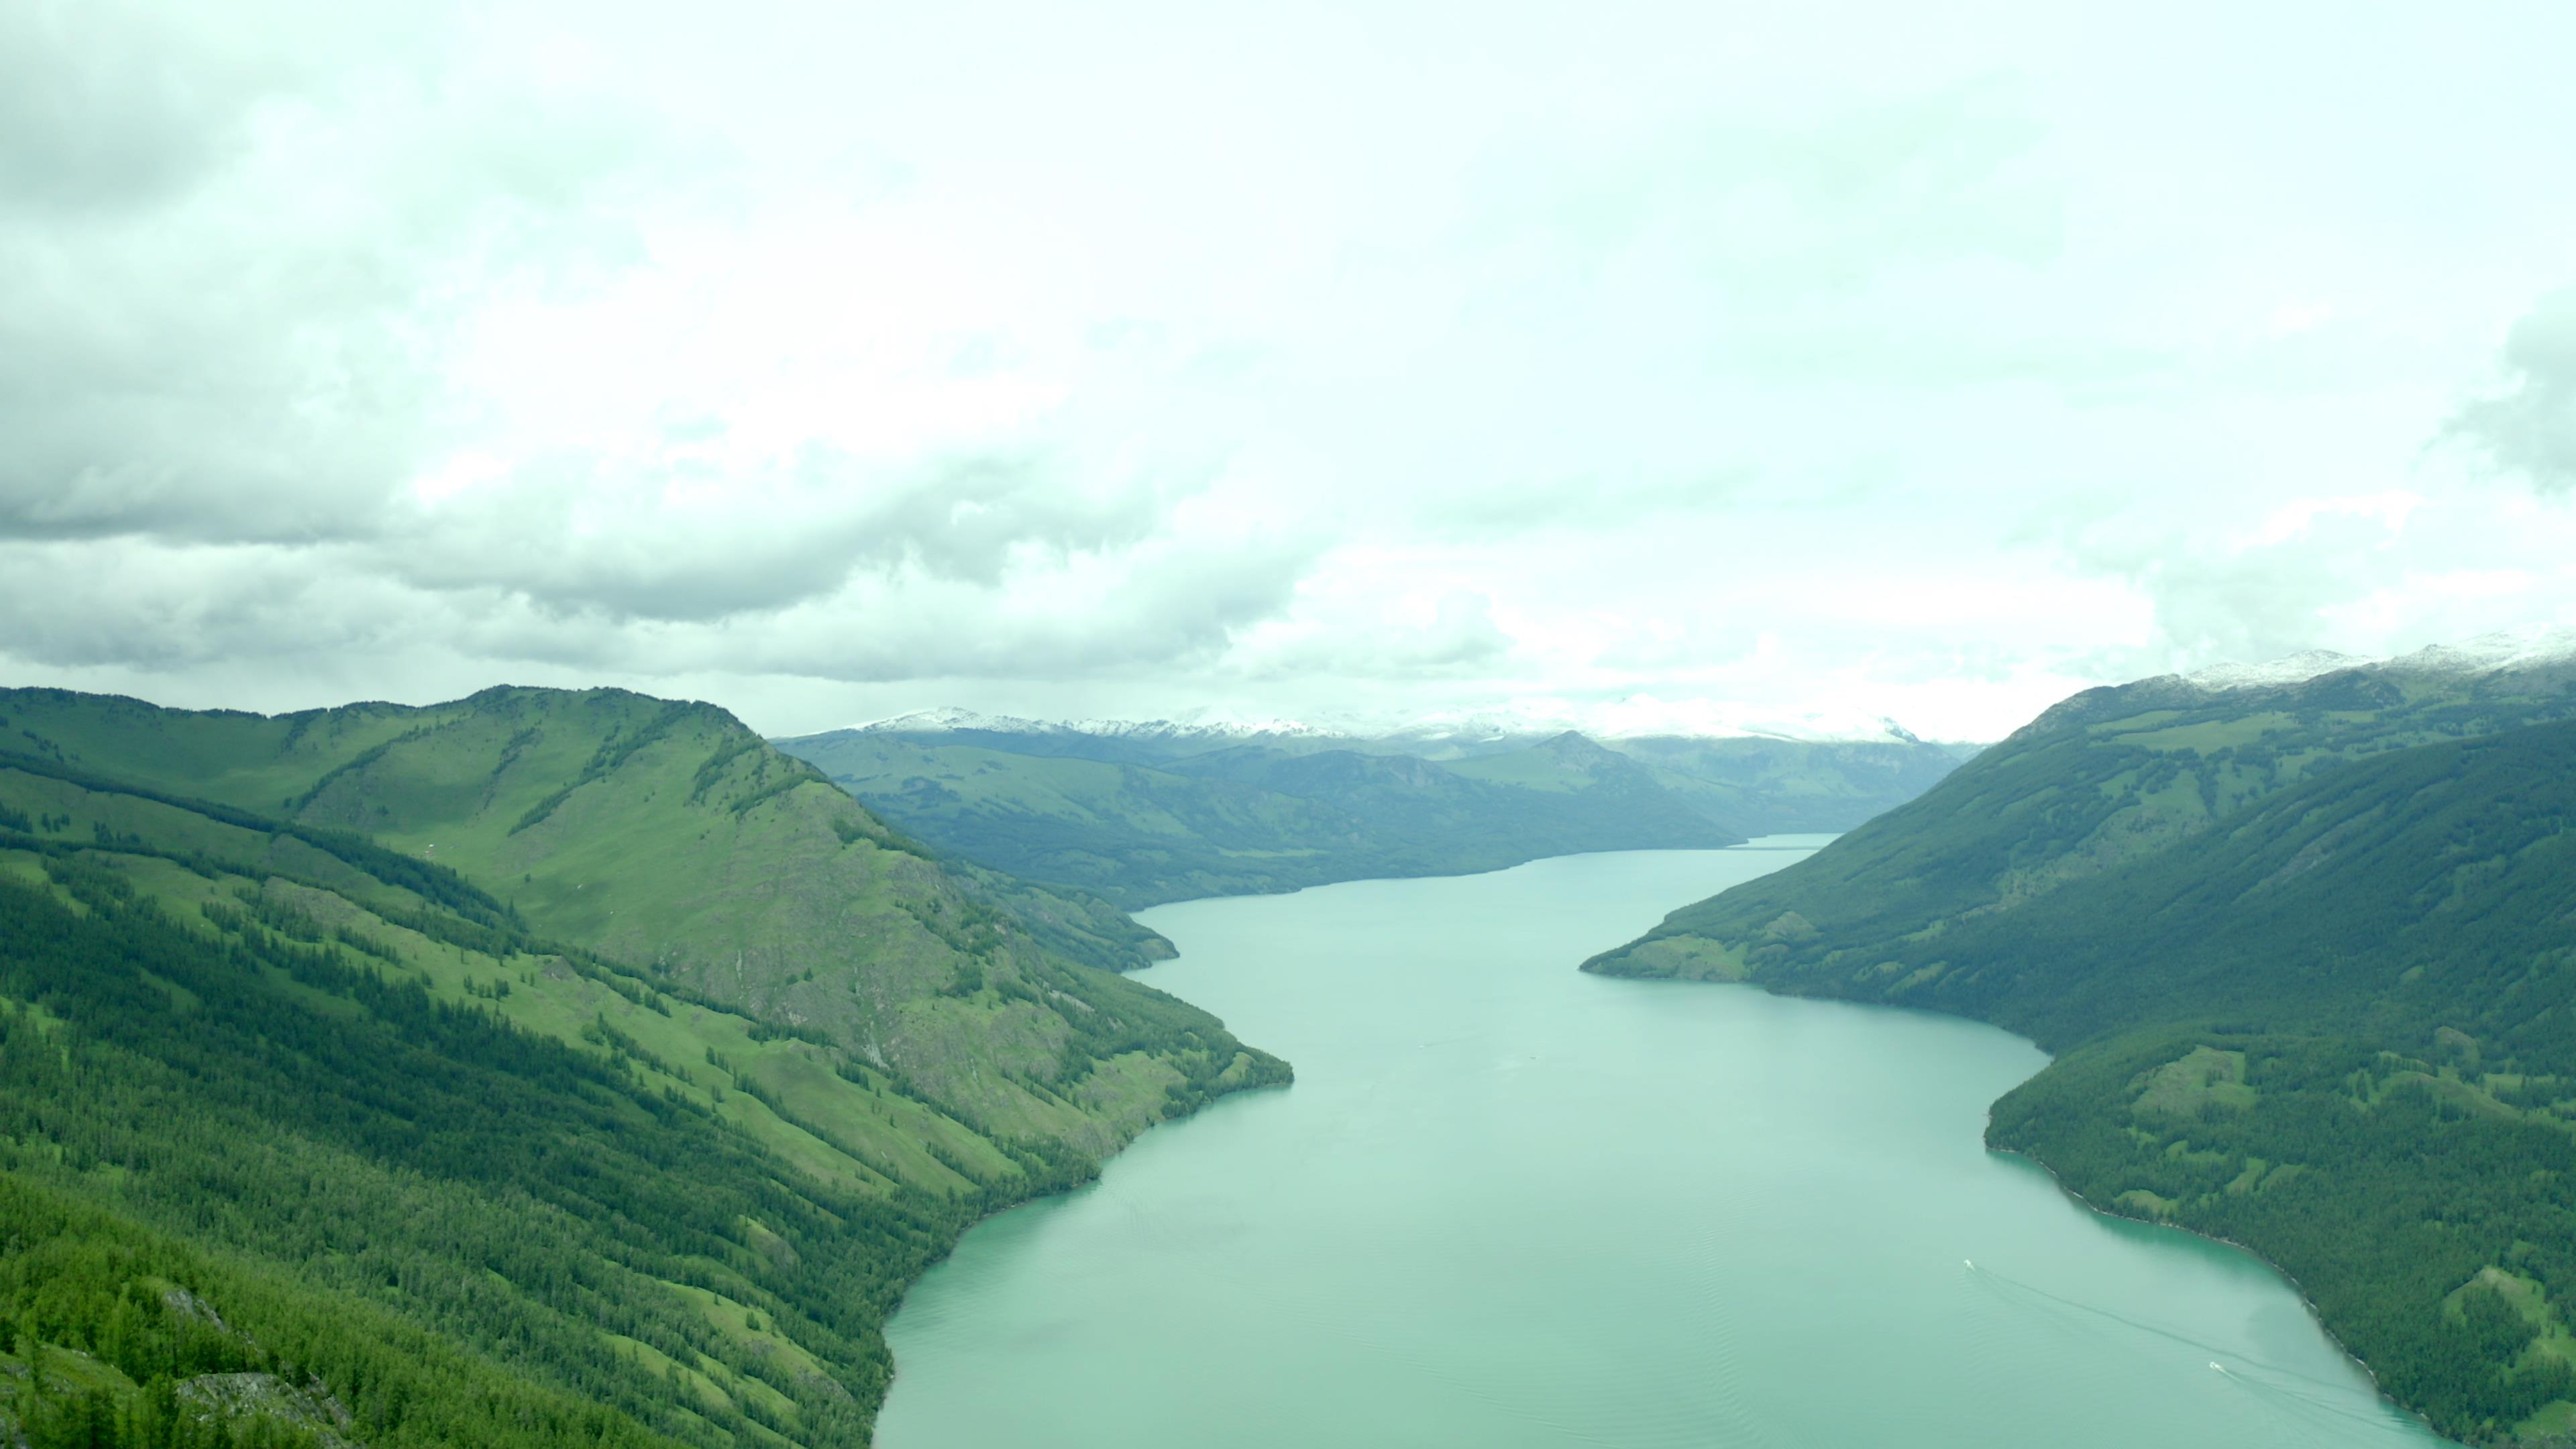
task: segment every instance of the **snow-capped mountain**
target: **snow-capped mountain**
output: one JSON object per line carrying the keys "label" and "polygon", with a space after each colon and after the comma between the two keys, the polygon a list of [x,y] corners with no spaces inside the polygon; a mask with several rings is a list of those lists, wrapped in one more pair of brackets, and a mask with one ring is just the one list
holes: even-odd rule
{"label": "snow-capped mountain", "polygon": [[1608,701],[1572,701],[1559,698],[1521,699],[1499,707],[1378,720],[1343,728],[1342,733],[1387,740],[1469,744],[1526,738],[1572,730],[1602,741],[1654,737],[1723,738],[1771,738],[1799,741],[1916,742],[1916,736],[1891,720],[1854,711],[1813,711],[1787,715],[1723,701],[1662,699],[1646,693]]}
{"label": "snow-capped mountain", "polygon": [[2455,644],[2434,646],[2384,661],[2381,667],[2395,673],[2480,675],[2576,665],[2576,627],[2560,625],[2530,625],[2486,634]]}
{"label": "snow-capped mountain", "polygon": [[861,733],[906,734],[987,733],[1036,736],[1070,734],[1123,739],[1230,742],[1265,738],[1325,736],[1332,733],[1296,720],[1254,718],[1219,708],[1192,710],[1172,719],[1138,720],[1101,719],[1049,720],[1007,715],[991,715],[954,707],[939,707],[857,725]]}
{"label": "snow-capped mountain", "polygon": [[[1920,738],[1892,719],[1849,709],[1785,712],[1712,699],[1669,699],[1642,693],[1604,701],[1535,696],[1424,713],[1353,712],[1298,719],[1209,706],[1158,719],[1049,719],[981,713],[952,707],[923,710],[859,725],[863,733],[918,735],[982,733],[1028,737],[1075,736],[1131,741],[1155,751],[1261,743],[1295,750],[1352,747],[1395,749],[1441,757],[1499,749],[1572,730],[1601,741],[1676,738],[1920,744]],[[2576,669],[2576,625],[2532,625],[2380,659],[2319,648],[2267,661],[2228,663],[2163,678],[2213,693],[2284,687],[2350,669],[2412,675],[2478,675],[2542,669]]]}
{"label": "snow-capped mountain", "polygon": [[2304,651],[2269,661],[2254,663],[2231,663],[2214,666],[2181,676],[2185,682],[2204,689],[2218,691],[2270,687],[2299,683],[2339,670],[2363,666],[2373,662],[2362,656],[2321,649]]}
{"label": "snow-capped mountain", "polygon": [[2576,667],[2576,626],[2532,625],[2482,635],[2459,643],[2432,646],[2406,654],[2376,660],[2329,650],[2309,650],[2265,662],[2225,664],[2174,677],[2191,686],[2215,692],[2291,685],[2345,670],[2367,670],[2392,674],[2473,676],[2548,668]]}
{"label": "snow-capped mountain", "polygon": [[982,713],[950,707],[919,711],[858,726],[860,732],[915,735],[983,732],[1029,736],[1068,734],[1169,743],[1303,742],[1362,741],[1399,745],[1473,749],[1574,731],[1602,740],[1656,737],[1715,738],[1765,738],[1809,742],[1919,743],[1916,736],[1888,718],[1847,711],[1815,711],[1787,715],[1711,700],[1668,700],[1643,693],[1605,702],[1530,697],[1487,707],[1416,714],[1344,714],[1313,721],[1249,715],[1218,706],[1193,710],[1165,720],[1048,720]]}

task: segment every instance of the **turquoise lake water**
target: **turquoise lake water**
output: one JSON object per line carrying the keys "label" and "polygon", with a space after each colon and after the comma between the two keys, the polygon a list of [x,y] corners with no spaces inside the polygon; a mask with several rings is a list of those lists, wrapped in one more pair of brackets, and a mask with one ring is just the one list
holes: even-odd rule
{"label": "turquoise lake water", "polygon": [[1987,1104],[2045,1062],[2031,1044],[1987,1026],[1932,1015],[1775,998],[1745,987],[1604,980],[1573,969],[1679,906],[1794,860],[1821,838],[1781,838],[1734,850],[1569,856],[1483,876],[1371,882],[1163,907],[1142,915],[1182,951],[1142,979],[1218,1013],[1242,1036],[1294,1062],[1294,1087],[1236,1098],[1142,1137],[1089,1188],[992,1218],[917,1286],[888,1330],[899,1374],[878,1428],[884,1449],[1401,1446],[1977,1446],[2430,1446],[2445,1443],[2383,1403],[2278,1276],[2250,1256],[2176,1232],[2100,1217],[2070,1202],[2039,1169],[1981,1147]]}

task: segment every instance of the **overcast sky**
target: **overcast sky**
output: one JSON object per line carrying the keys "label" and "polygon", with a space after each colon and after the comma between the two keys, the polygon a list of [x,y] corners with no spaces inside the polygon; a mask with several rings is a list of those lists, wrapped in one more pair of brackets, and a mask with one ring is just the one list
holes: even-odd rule
{"label": "overcast sky", "polygon": [[2318,646],[2375,654],[2576,613],[2575,5],[2262,6],[979,3],[349,5],[345,0],[13,0],[0,26],[0,678],[270,711],[368,697],[428,702],[497,682],[613,684],[717,700],[770,732],[810,731],[935,703],[1032,713],[1152,715],[1206,703],[1290,715],[1633,694],[1892,716],[1928,736],[1991,738],[2083,685]]}

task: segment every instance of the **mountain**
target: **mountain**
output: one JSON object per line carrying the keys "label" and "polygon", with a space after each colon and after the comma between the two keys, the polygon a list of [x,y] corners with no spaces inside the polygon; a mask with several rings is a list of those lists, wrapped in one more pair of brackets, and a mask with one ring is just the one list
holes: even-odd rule
{"label": "mountain", "polygon": [[502,689],[428,709],[369,704],[281,717],[185,712],[63,691],[0,691],[0,1243],[0,1413],[36,1443],[199,1443],[229,1420],[327,1444],[862,1444],[891,1373],[878,1328],[906,1285],[986,1211],[1081,1180],[1136,1131],[1228,1091],[1286,1080],[1285,1065],[1236,1041],[1212,1016],[1051,947],[1138,948],[1154,938],[1104,904],[943,862],[715,708],[623,693]]}
{"label": "mountain", "polygon": [[[2191,838],[2234,811],[2320,772],[2381,752],[2576,716],[2576,630],[2563,650],[2510,646],[2513,635],[2305,676],[2288,666],[2259,679],[2166,676],[2079,693],[1964,765],[1918,798],[1871,820],[1800,865],[1675,913],[1652,934],[1604,960],[1631,974],[1729,977],[1765,960],[1840,950],[1886,960],[1904,943],[1987,914],[2008,914],[2056,889]],[[1783,942],[1769,928],[1791,914],[1815,928],[1816,937]]]}
{"label": "mountain", "polygon": [[1343,749],[1410,755],[1441,762],[1515,750],[1571,732],[1620,747],[1637,739],[1913,746],[1925,743],[1891,719],[1846,711],[1819,711],[1783,716],[1705,701],[1667,701],[1639,694],[1617,701],[1583,704],[1560,700],[1524,700],[1501,706],[1416,713],[1345,714],[1308,722],[1210,707],[1156,720],[1089,719],[1061,720],[986,714],[954,707],[928,709],[856,726],[857,732],[994,747],[1027,754],[1068,754],[1123,762],[1155,763],[1246,743],[1289,752]]}
{"label": "mountain", "polygon": [[1787,715],[1707,700],[1666,700],[1642,694],[1616,700],[1585,703],[1546,699],[1517,701],[1505,707],[1441,711],[1417,716],[1362,718],[1343,723],[1338,732],[1383,748],[1444,760],[1523,746],[1532,741],[1572,731],[1621,747],[1636,739],[1750,740],[1789,743],[1921,744],[1916,736],[1886,717],[1845,710],[1819,710]]}
{"label": "mountain", "polygon": [[2576,733],[2576,651],[2524,636],[2372,663],[2329,660],[2093,691],[2061,705],[1921,797],[1791,868],[1677,912],[1648,936],[1585,964],[1611,974],[1747,980],[1776,991],[1956,1011],[2027,1033],[2057,1057],[1995,1106],[1989,1141],[2033,1156],[2094,1206],[2243,1242],[2284,1268],[2391,1395],[2455,1438],[2484,1443],[2551,1444],[2576,1429],[2576,1336],[2562,1309],[2576,1289]]}
{"label": "mountain", "polygon": [[1841,830],[1915,796],[1974,749],[1925,743],[1881,723],[1882,738],[1850,740],[1644,735],[1604,742],[1568,729],[1529,734],[1536,715],[1443,718],[1410,735],[1361,737],[1279,720],[1050,722],[941,709],[777,744],[813,765],[896,825],[958,858],[1101,895],[1129,908],[1196,896],[1291,889],[1338,880],[1478,871],[1579,851],[1723,846],[1756,834]]}
{"label": "mountain", "polygon": [[1610,849],[1723,847],[1743,836],[1660,786],[1639,764],[1573,736],[1477,763],[1476,770],[1347,749],[1297,752],[1241,743],[1148,766],[1060,754],[1023,754],[983,745],[931,743],[890,733],[849,731],[780,742],[898,826],[952,854],[1022,876],[1091,891],[1130,908],[1199,896],[1285,890],[1340,880],[1491,870],[1546,855]]}
{"label": "mountain", "polygon": [[1744,822],[1749,834],[1834,833],[1849,830],[1924,793],[1981,750],[1981,746],[1905,740],[1790,740],[1759,736],[1724,737],[1649,735],[1613,740],[1614,748],[1654,770],[1656,778],[1712,815]]}
{"label": "mountain", "polygon": [[1103,719],[1061,721],[986,714],[945,706],[878,721],[857,728],[803,738],[828,739],[841,734],[862,733],[918,741],[984,747],[1039,757],[1063,756],[1117,763],[1155,764],[1212,750],[1248,744],[1283,750],[1347,748],[1353,741],[1332,731],[1295,721],[1246,718],[1228,711],[1200,710],[1175,720],[1138,721]]}

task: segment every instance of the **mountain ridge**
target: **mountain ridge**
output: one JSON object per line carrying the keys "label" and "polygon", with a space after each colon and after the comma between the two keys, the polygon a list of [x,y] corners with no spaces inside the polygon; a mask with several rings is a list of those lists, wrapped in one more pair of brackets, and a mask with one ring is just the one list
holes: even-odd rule
{"label": "mountain ridge", "polygon": [[1745,838],[1719,817],[1655,785],[1646,769],[1621,756],[1612,775],[1565,771],[1545,758],[1512,775],[1519,754],[1448,763],[1345,749],[1283,750],[1252,743],[1142,760],[1125,749],[1057,753],[1052,735],[1016,752],[1014,739],[972,735],[973,743],[843,732],[780,742],[783,749],[817,762],[835,784],[940,850],[1035,881],[1064,883],[1131,908],[1209,895],[1290,890],[1337,880],[1496,869],[1548,854],[1623,848],[1718,848]]}
{"label": "mountain ridge", "polygon": [[1843,712],[1819,712],[1783,718],[1706,701],[1665,701],[1643,695],[1597,704],[1551,701],[1417,714],[1326,715],[1313,720],[1245,715],[1222,707],[1207,707],[1157,719],[1051,718],[988,714],[956,706],[931,707],[847,726],[846,732],[895,734],[1082,735],[1170,742],[1315,741],[1325,747],[1455,744],[1471,747],[1542,739],[1570,731],[1607,741],[1634,738],[1758,738],[1826,742],[1922,743],[1920,737],[1887,717]]}
{"label": "mountain ridge", "polygon": [[1196,896],[1287,890],[1348,879],[1487,871],[1554,854],[1626,849],[1723,847],[1756,835],[1840,831],[1920,792],[1974,751],[1922,742],[1900,730],[1878,740],[1812,741],[1745,735],[1699,738],[1641,735],[1604,742],[1556,721],[1519,720],[1527,734],[1438,739],[1427,747],[1397,738],[1357,739],[1275,721],[1230,720],[1213,724],[1049,722],[944,710],[777,742],[905,830],[957,858],[1096,893],[1131,908]]}

